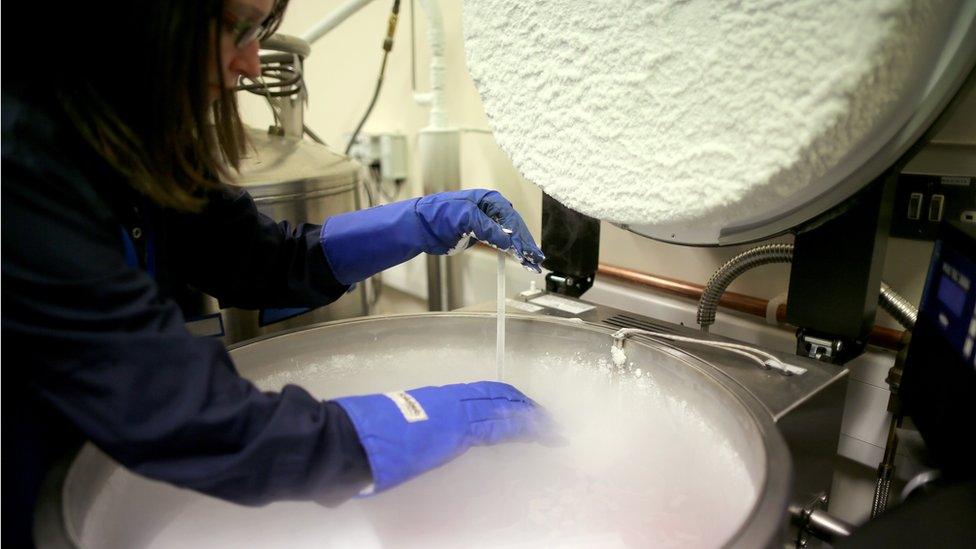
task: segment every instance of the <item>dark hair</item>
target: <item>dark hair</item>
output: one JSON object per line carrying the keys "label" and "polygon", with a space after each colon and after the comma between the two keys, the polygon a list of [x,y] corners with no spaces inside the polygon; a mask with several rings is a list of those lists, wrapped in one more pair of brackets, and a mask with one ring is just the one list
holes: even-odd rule
{"label": "dark hair", "polygon": [[[74,63],[56,68],[60,74],[50,82],[58,99],[80,134],[132,187],[165,207],[188,211],[198,210],[204,203],[205,193],[232,179],[230,169],[236,170],[247,145],[234,90],[226,90],[221,80],[221,97],[211,105],[208,100],[209,70],[215,66],[220,80],[220,39],[225,0],[102,0],[92,3],[69,2],[71,15],[55,23],[54,52],[60,43],[66,52],[83,50],[93,64]],[[277,29],[288,0],[274,0],[267,35]]]}

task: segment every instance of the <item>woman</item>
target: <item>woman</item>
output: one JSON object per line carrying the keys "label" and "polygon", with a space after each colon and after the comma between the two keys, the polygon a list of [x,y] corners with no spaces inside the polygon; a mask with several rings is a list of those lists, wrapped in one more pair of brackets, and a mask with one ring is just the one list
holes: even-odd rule
{"label": "woman", "polygon": [[[489,382],[317,401],[301,388],[289,385],[279,393],[262,393],[237,373],[219,341],[189,336],[173,297],[190,285],[217,297],[223,305],[249,308],[319,306],[338,298],[354,283],[422,252],[444,254],[471,236],[515,252],[527,267],[536,268],[542,256],[518,215],[498,193],[481,190],[441,194],[329,218],[322,226],[277,224],[258,213],[248,194],[228,185],[245,145],[233,90],[239,76],[259,73],[258,40],[275,31],[288,0],[112,0],[98,3],[64,3],[52,14],[47,6],[10,8],[5,19],[43,24],[46,34],[15,60],[5,59],[3,86],[3,355],[7,410],[4,419],[4,541],[17,545],[29,542],[32,509],[42,480],[51,466],[87,439],[137,473],[243,504],[260,504],[278,499],[307,499],[334,504],[363,491],[386,489],[449,460],[472,445],[538,437],[546,427],[543,413],[532,401],[508,385]],[[51,71],[38,71],[38,59],[53,66]],[[73,56],[83,50],[85,64]]]}

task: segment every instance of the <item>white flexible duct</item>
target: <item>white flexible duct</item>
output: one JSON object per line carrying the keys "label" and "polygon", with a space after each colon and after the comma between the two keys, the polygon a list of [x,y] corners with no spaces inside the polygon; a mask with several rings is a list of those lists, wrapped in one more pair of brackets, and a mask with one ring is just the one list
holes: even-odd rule
{"label": "white flexible duct", "polygon": [[[419,0],[426,14],[428,26],[427,32],[430,55],[430,91],[422,94],[415,93],[414,98],[420,105],[428,105],[430,109],[428,125],[419,131],[418,138],[421,178],[424,193],[428,194],[459,189],[460,183],[460,133],[458,128],[449,126],[445,106],[445,75],[446,71],[444,26],[439,0]],[[429,306],[430,310],[451,310],[461,306],[460,291],[461,283],[451,261],[445,257],[428,256],[427,265]]]}
{"label": "white flexible duct", "polygon": [[429,129],[441,129],[447,127],[447,119],[444,96],[446,67],[443,17],[438,0],[420,0],[421,5],[427,16],[428,28],[427,32],[430,55],[430,91],[422,94],[418,93],[413,96],[419,104],[430,106],[429,121]]}
{"label": "white flexible duct", "polygon": [[301,38],[310,44],[316,41],[343,22],[349,17],[363,7],[374,0],[350,0],[336,9],[313,27],[304,33]]}

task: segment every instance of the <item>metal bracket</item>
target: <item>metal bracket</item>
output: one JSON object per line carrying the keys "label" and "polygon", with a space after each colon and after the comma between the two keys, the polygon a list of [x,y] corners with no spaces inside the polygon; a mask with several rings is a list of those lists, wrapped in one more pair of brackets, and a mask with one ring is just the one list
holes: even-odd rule
{"label": "metal bracket", "polygon": [[795,547],[800,548],[806,547],[809,541],[810,532],[808,530],[812,513],[816,510],[826,507],[829,500],[827,493],[821,493],[806,505],[802,507],[793,503],[790,507],[789,511],[791,522],[797,529],[797,535],[795,541]]}
{"label": "metal bracket", "polygon": [[589,289],[591,288],[594,280],[594,276],[587,276],[575,277],[553,272],[546,275],[546,290],[552,293],[574,297],[579,297]]}
{"label": "metal bracket", "polygon": [[800,334],[799,340],[806,350],[808,357],[818,360],[822,360],[831,358],[843,348],[843,342],[839,340],[831,340]]}
{"label": "metal bracket", "polygon": [[852,525],[827,513],[828,495],[823,492],[803,507],[793,503],[789,507],[790,522],[797,528],[797,536],[795,540],[795,547],[800,548],[806,547],[811,536],[831,544],[839,540],[850,536],[854,529]]}
{"label": "metal bracket", "polygon": [[866,346],[866,342],[857,341],[821,334],[800,328],[797,332],[797,341],[796,354],[824,362],[838,364],[843,364],[860,354]]}

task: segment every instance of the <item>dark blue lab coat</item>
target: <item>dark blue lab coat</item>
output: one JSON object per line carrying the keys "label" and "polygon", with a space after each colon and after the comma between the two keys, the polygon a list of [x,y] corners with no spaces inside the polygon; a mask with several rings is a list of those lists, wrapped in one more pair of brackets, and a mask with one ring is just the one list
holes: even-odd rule
{"label": "dark blue lab coat", "polygon": [[[207,207],[197,215],[162,209],[131,190],[76,134],[52,102],[4,89],[2,110],[2,245],[3,541],[17,546],[26,541],[38,488],[49,466],[88,439],[131,470],[146,476],[250,506],[284,498],[336,503],[354,495],[369,479],[368,464],[348,416],[335,403],[318,401],[298,386],[288,386],[279,393],[262,392],[240,377],[220,340],[190,336],[184,328],[184,316],[172,297],[189,285],[217,297],[222,305],[248,308],[321,306],[335,300],[348,289],[335,280],[319,243],[319,225],[277,223],[259,213],[248,193],[232,188],[210,194]],[[132,238],[142,269],[126,265],[124,231]]]}

